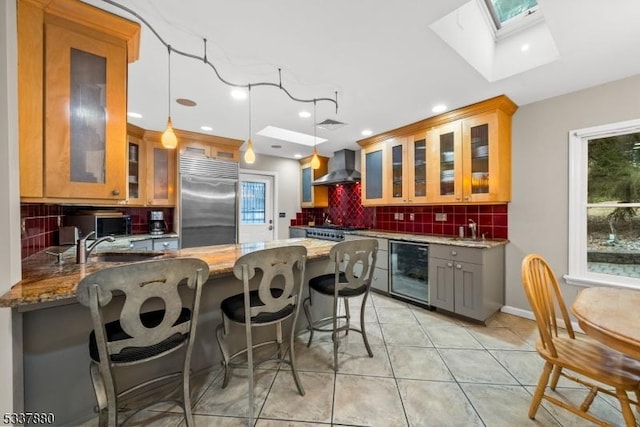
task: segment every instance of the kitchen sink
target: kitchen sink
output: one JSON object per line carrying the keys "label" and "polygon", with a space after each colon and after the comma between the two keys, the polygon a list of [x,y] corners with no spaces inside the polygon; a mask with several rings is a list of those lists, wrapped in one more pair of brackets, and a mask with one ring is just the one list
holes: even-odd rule
{"label": "kitchen sink", "polygon": [[138,252],[134,253],[130,252],[102,252],[90,256],[88,261],[95,262],[137,262],[154,259],[154,258],[163,256],[163,254],[152,252]]}

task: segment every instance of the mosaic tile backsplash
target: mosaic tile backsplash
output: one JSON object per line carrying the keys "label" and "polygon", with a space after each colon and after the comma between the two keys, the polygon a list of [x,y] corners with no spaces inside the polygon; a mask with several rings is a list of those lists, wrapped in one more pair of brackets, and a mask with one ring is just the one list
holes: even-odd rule
{"label": "mosaic tile backsplash", "polygon": [[[58,227],[64,224],[64,217],[75,210],[82,209],[96,209],[91,207],[64,207],[60,205],[44,204],[21,204],[21,255],[22,259],[41,251],[48,247],[59,245]],[[126,207],[114,209],[132,217],[132,234],[144,234],[148,232],[148,224],[149,212],[153,210],[162,210],[169,230],[173,230],[174,208],[139,208]]]}
{"label": "mosaic tile backsplash", "polygon": [[[321,225],[326,214],[334,224],[360,226],[385,231],[452,236],[458,236],[460,226],[464,227],[465,236],[470,236],[469,219],[477,223],[478,237],[483,235],[487,238],[508,239],[508,204],[484,205],[439,205],[405,206],[365,207],[361,205],[360,183],[355,185],[341,185],[329,187],[329,208],[306,208],[296,214],[296,218],[291,220],[291,225],[308,225],[309,221],[315,221],[316,225]],[[436,214],[446,214],[446,221],[436,221]]]}

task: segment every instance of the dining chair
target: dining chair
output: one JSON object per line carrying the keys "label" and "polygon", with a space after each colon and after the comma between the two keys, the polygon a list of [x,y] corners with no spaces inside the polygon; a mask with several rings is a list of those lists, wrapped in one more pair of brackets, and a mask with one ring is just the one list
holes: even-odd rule
{"label": "dining chair", "polygon": [[[234,264],[233,275],[242,282],[243,292],[224,299],[221,303],[222,321],[216,331],[216,338],[223,357],[224,376],[222,388],[226,387],[229,381],[232,367],[248,368],[248,424],[253,426],[254,414],[254,369],[265,362],[285,363],[291,366],[293,378],[300,395],[304,396],[305,392],[297,372],[294,348],[295,330],[299,313],[303,287],[307,251],[304,246],[290,246],[260,250],[243,255]],[[275,339],[254,343],[253,328],[275,327]],[[245,334],[245,345],[237,351],[233,351],[234,330],[230,327],[234,324],[243,326]],[[254,348],[276,344],[276,353],[271,357],[265,357],[254,363]],[[284,357],[283,342],[283,323],[288,320],[292,321],[289,336],[290,343],[288,351],[288,359]],[[238,358],[246,354],[246,361]]]}
{"label": "dining chair", "polygon": [[[332,333],[334,360],[333,365],[334,371],[338,372],[338,349],[339,333],[353,331],[361,333],[368,357],[374,357],[367,338],[364,319],[366,303],[369,293],[376,263],[378,244],[377,239],[360,239],[337,243],[330,251],[329,258],[333,268],[334,272],[314,277],[309,280],[309,295],[304,302],[304,309],[310,334],[307,346],[310,346],[315,331]],[[312,296],[314,291],[322,296],[333,298],[333,309],[330,316],[320,319],[313,319],[311,313]],[[355,297],[362,297],[360,305],[360,324],[358,328],[352,326],[348,300]],[[338,305],[341,300],[344,304],[345,315],[338,315]],[[344,325],[338,326],[339,320],[344,320]],[[330,322],[331,328],[325,327]]]}
{"label": "dining chair", "polygon": [[[583,335],[574,332],[558,281],[550,267],[543,257],[537,254],[529,254],[522,260],[522,283],[537,323],[539,336],[535,349],[545,362],[528,413],[529,418],[534,419],[542,398],[596,424],[609,425],[589,412],[590,406],[599,391],[618,399],[626,426],[636,426],[635,418],[629,403],[637,405],[640,398],[640,362],[630,358]],[[553,395],[546,392],[547,386],[554,392],[561,376],[586,387],[589,391],[582,403],[578,406],[560,399],[560,395]],[[629,400],[628,391],[635,394],[636,401]]]}
{"label": "dining chair", "polygon": [[[96,397],[100,425],[117,426],[120,407],[123,398],[160,382],[164,384],[171,378],[181,378],[182,399],[181,403],[187,426],[194,426],[190,394],[190,367],[199,310],[202,286],[209,276],[209,265],[200,259],[178,258],[147,261],[115,266],[97,271],[85,277],[78,285],[76,293],[79,302],[90,309],[93,329],[89,337],[90,373]],[[166,364],[153,369],[158,375],[140,382],[124,390],[119,390],[116,372],[118,368],[136,366],[143,363],[151,363],[180,349],[184,349],[181,363],[167,372]],[[127,419],[143,408],[159,402],[151,402],[136,409]],[[151,303],[157,304],[151,309],[145,308]]]}

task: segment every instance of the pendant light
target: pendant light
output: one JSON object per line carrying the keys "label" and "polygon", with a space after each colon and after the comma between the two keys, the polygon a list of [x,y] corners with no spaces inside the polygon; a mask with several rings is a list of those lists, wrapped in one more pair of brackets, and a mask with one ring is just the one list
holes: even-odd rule
{"label": "pendant light", "polygon": [[313,131],[314,129],[314,137],[313,142],[314,146],[313,151],[313,156],[311,161],[311,165],[312,169],[318,169],[320,166],[320,160],[317,153],[316,144],[316,100],[314,98],[314,116],[313,123],[314,121],[314,126]]}
{"label": "pendant light", "polygon": [[176,149],[178,141],[172,126],[171,115],[171,45],[168,45],[168,113],[167,128],[163,133],[161,137],[161,142],[164,148],[171,149]]}
{"label": "pendant light", "polygon": [[251,95],[251,85],[248,85],[249,110],[249,136],[247,142],[248,147],[244,155],[244,159],[245,163],[249,164],[253,164],[255,162],[256,158],[251,138],[252,133],[251,122],[251,112],[252,108]]}

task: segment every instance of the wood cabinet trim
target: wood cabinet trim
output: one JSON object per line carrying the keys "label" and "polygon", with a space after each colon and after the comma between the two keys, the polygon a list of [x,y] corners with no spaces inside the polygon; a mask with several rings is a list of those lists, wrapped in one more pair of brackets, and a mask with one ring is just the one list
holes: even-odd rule
{"label": "wood cabinet trim", "polygon": [[508,116],[512,116],[519,107],[505,95],[501,95],[496,97],[433,117],[427,118],[417,122],[357,141],[361,147],[366,147],[372,144],[383,142],[391,138],[410,136],[450,122],[486,112],[499,110]]}
{"label": "wood cabinet trim", "polygon": [[58,17],[77,24],[94,31],[100,34],[107,35],[126,42],[127,52],[127,59],[129,63],[134,62],[139,58],[139,42],[141,29],[140,24],[110,13],[96,7],[74,0],[38,0],[40,1],[26,0],[30,3],[43,9],[46,15]]}

